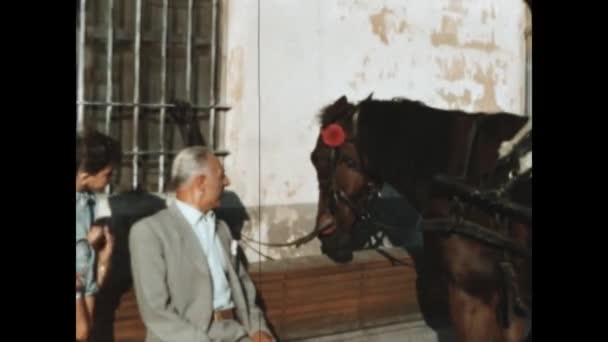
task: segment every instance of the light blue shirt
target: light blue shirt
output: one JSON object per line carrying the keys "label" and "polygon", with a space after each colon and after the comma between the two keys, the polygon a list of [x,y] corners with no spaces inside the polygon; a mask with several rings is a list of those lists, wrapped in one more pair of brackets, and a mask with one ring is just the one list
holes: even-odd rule
{"label": "light blue shirt", "polygon": [[[86,238],[91,226],[96,203],[95,200],[95,195],[91,193],[77,192],[76,195],[76,241],[78,241]],[[78,270],[76,271],[81,273],[84,286],[84,294],[87,296],[94,295],[98,290],[94,274],[95,256],[96,258],[95,251],[91,249],[91,253],[89,257],[77,253],[76,259],[77,267],[86,266],[86,271]],[[80,296],[77,293],[77,298]]]}
{"label": "light blue shirt", "polygon": [[231,295],[231,290],[228,282],[226,273],[227,267],[227,262],[225,255],[219,236],[217,235],[216,220],[214,212],[210,211],[203,213],[199,210],[183,202],[176,200],[176,206],[192,227],[207,258],[207,262],[211,273],[213,289],[213,304],[214,310],[222,310],[235,307]]}

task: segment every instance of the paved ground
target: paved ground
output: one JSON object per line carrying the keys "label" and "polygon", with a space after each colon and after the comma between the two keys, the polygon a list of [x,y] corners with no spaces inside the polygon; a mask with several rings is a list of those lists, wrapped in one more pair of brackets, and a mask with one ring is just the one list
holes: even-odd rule
{"label": "paved ground", "polygon": [[457,341],[450,329],[440,331],[436,331],[427,326],[423,321],[415,321],[404,323],[394,324],[385,326],[359,330],[351,332],[311,338],[294,340],[300,342],[340,342],[344,341],[355,342],[361,342],[365,341],[374,342],[455,342]]}

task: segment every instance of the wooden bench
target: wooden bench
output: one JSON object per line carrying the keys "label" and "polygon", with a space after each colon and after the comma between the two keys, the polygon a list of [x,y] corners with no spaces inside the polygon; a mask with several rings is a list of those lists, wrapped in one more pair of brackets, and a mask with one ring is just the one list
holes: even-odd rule
{"label": "wooden bench", "polygon": [[[262,299],[268,320],[281,340],[285,341],[322,335],[349,331],[392,323],[403,322],[420,319],[416,288],[416,273],[413,266],[413,261],[406,252],[400,249],[385,249],[397,262],[391,261],[376,251],[363,251],[355,253],[354,260],[347,264],[337,264],[324,256],[312,256],[251,264],[248,271]],[[129,291],[123,298],[116,314],[115,335],[117,342],[126,342],[145,341],[145,328],[140,318],[133,292]]]}

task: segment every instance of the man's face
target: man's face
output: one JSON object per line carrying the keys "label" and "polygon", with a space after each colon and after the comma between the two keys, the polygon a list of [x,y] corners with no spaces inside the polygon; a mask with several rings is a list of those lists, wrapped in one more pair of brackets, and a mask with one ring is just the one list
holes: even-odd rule
{"label": "man's face", "polygon": [[204,174],[204,179],[201,185],[203,191],[200,202],[202,207],[208,209],[218,208],[221,202],[221,198],[224,188],[230,184],[230,179],[224,174],[224,169],[219,160],[216,156],[212,155],[208,160],[206,172]]}
{"label": "man's face", "polygon": [[80,175],[82,178],[83,187],[89,191],[98,192],[102,191],[110,182],[112,176],[113,168],[110,164],[95,174],[91,174],[84,172]]}

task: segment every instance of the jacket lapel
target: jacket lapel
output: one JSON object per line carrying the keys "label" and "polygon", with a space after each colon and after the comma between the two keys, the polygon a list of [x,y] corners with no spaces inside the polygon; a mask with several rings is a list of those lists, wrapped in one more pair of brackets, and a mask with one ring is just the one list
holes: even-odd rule
{"label": "jacket lapel", "polygon": [[223,221],[216,220],[217,229],[220,239],[222,247],[222,252],[227,262],[227,273],[229,278],[229,282],[232,293],[232,297],[237,310],[243,308],[247,311],[240,316],[241,322],[247,318],[246,313],[248,310],[241,286],[240,279],[237,274],[234,267],[237,262],[237,258],[231,254],[231,246],[232,238],[228,228]]}
{"label": "jacket lapel", "polygon": [[210,276],[210,272],[206,256],[193,229],[179,210],[173,203],[169,207],[170,213],[174,216],[176,224],[178,230],[186,253],[201,272]]}

